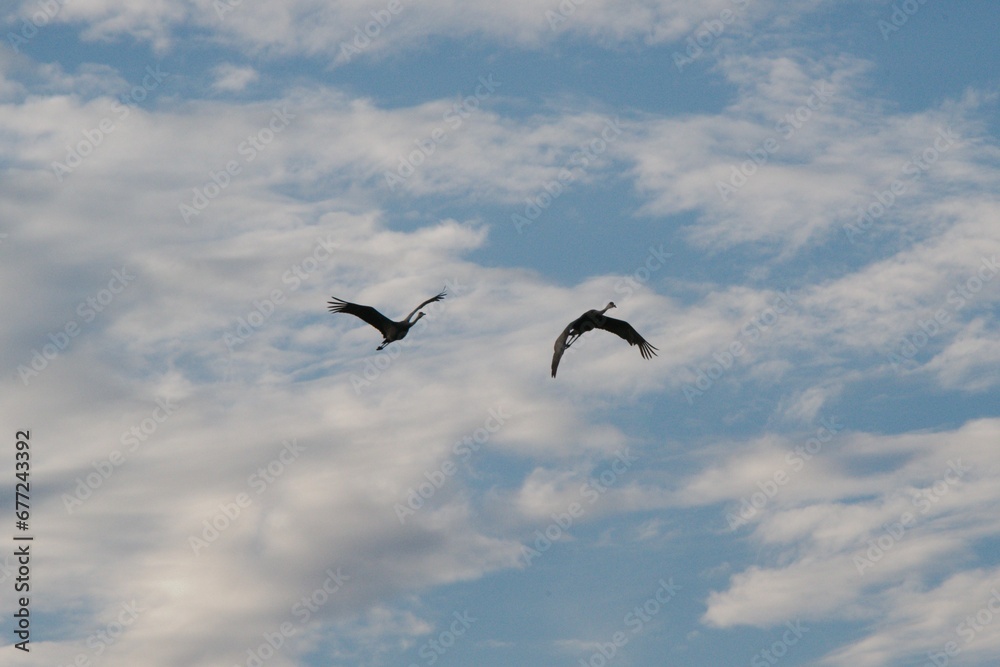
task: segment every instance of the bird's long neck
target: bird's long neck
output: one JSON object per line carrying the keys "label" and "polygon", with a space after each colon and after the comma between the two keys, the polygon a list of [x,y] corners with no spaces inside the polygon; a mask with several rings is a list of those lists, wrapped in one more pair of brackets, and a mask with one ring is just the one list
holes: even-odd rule
{"label": "bird's long neck", "polygon": [[423,311],[417,313],[415,318],[411,321],[408,320],[409,325],[412,326],[416,324],[425,314]]}

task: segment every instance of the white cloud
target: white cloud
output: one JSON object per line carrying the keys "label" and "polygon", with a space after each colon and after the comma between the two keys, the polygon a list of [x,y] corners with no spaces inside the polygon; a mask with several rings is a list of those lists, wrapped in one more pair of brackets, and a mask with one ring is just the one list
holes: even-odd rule
{"label": "white cloud", "polygon": [[241,67],[230,64],[225,64],[217,66],[213,70],[215,80],[212,85],[217,90],[232,92],[244,90],[250,84],[256,82],[259,78],[259,74],[252,66]]}
{"label": "white cloud", "polygon": [[[730,81],[740,86],[739,98],[722,113],[642,120],[615,149],[616,156],[634,162],[633,173],[639,192],[648,200],[643,212],[660,217],[694,209],[700,217],[688,235],[694,243],[716,248],[760,242],[788,252],[842,235],[856,244],[904,228],[920,237],[940,228],[927,208],[955,196],[956,180],[967,190],[980,188],[986,174],[979,166],[991,159],[994,149],[981,146],[972,138],[981,131],[977,118],[984,100],[974,94],[938,109],[910,115],[879,114],[879,102],[870,100],[866,80],[872,63],[847,56],[804,62],[798,59],[746,55],[724,59],[718,66]],[[863,220],[857,211],[874,206],[875,217]]]}
{"label": "white cloud", "polygon": [[[551,43],[565,36],[608,44],[639,42],[652,45],[684,40],[700,31],[708,31],[704,21],[718,21],[725,11],[733,14],[725,24],[731,33],[750,18],[812,10],[816,0],[802,0],[791,9],[787,3],[712,0],[695,6],[678,0],[645,0],[641,2],[536,3],[529,0],[492,5],[459,6],[452,0],[414,3],[410,0],[363,2],[324,3],[313,0],[297,0],[279,5],[264,5],[228,0],[159,0],[155,2],[110,3],[103,0],[82,0],[62,6],[49,20],[84,24],[83,35],[86,39],[111,40],[128,36],[147,40],[161,53],[173,48],[178,33],[191,24],[229,45],[251,52],[334,56],[339,62],[418,46],[430,37],[457,38],[484,35],[498,42],[531,48]],[[30,0],[23,1],[18,15],[28,16],[37,9]]]}
{"label": "white cloud", "polygon": [[975,319],[962,329],[945,348],[925,364],[926,370],[935,374],[943,386],[950,389],[961,389],[975,392],[986,391],[997,383],[997,366],[1000,361],[1000,337],[987,329],[984,319]]}
{"label": "white cloud", "polygon": [[[159,665],[234,662],[291,618],[296,631],[273,664],[292,664],[326,629],[356,627],[394,642],[426,631],[428,621],[418,612],[404,624],[351,621],[380,608],[385,599],[519,565],[520,543],[482,526],[461,478],[401,526],[394,507],[499,405],[511,416],[489,442],[491,453],[567,460],[579,456],[609,456],[622,439],[611,425],[595,423],[569,387],[558,390],[547,375],[552,341],[573,313],[555,312],[546,303],[570,300],[568,293],[523,270],[482,268],[463,259],[488,239],[481,223],[443,220],[407,232],[389,229],[377,208],[353,214],[364,197],[293,202],[272,190],[292,179],[289,165],[304,155],[326,161],[329,147],[316,147],[306,134],[319,123],[363,123],[371,105],[345,106],[323,93],[321,102],[287,101],[295,122],[247,161],[239,149],[286,101],[239,106],[203,102],[172,110],[134,108],[60,184],[49,163],[109,112],[112,99],[48,96],[5,109],[24,142],[5,199],[10,247],[32,247],[32,258],[5,262],[1,270],[23,287],[3,292],[11,312],[45,312],[45,318],[6,328],[4,336],[20,354],[5,367],[12,375],[70,321],[80,332],[35,376],[9,394],[9,403],[26,422],[42,424],[54,410],[78,416],[45,429],[45,438],[68,446],[37,469],[54,490],[39,505],[52,519],[37,538],[50,544],[46,577],[60,593],[38,602],[43,613],[74,609],[73,625],[84,633],[39,648],[37,655],[54,662],[72,660],[122,603],[134,600],[144,610],[107,655],[108,664],[134,664],[156,654]],[[374,305],[393,315],[405,312],[447,283],[458,286],[400,354],[361,389],[351,379],[363,376],[379,339],[374,329],[354,318],[325,312],[331,294]],[[306,623],[296,623],[293,604],[323,583],[327,569],[340,567],[352,578]],[[177,209],[222,170],[230,159],[242,168],[188,226]],[[107,289],[115,270],[135,276],[88,320],[77,307]],[[150,420],[163,397],[178,407],[131,451],[124,434]],[[293,438],[305,451],[279,466],[283,442]],[[342,133],[340,142],[379,143],[371,128],[367,137]],[[573,360],[577,371],[603,363],[596,354]],[[627,346],[618,346],[612,356],[642,362]],[[324,164],[323,170],[351,169],[342,157]],[[281,469],[259,492],[260,471]],[[608,508],[636,506],[625,494]],[[246,338],[228,350],[225,334]],[[58,289],[49,276],[58,265]]]}
{"label": "white cloud", "polygon": [[[894,113],[869,94],[871,64],[853,57],[732,56],[724,49],[718,68],[738,90],[726,109],[676,118],[623,112],[620,135],[572,184],[583,191],[626,167],[647,214],[659,223],[683,211],[697,215],[686,236],[706,258],[754,243],[769,246],[760,281],[787,274],[793,306],[756,338],[743,329],[771,308],[783,286],[746,287],[719,273],[715,282],[672,282],[686,298],[658,294],[656,282],[619,300],[622,312],[661,352],[649,362],[611,335],[590,334],[565,357],[558,382],[547,377],[552,341],[569,320],[615,293],[624,275],[595,275],[570,286],[522,268],[489,267],[473,260],[509,220],[401,219],[392,211],[436,196],[513,207],[540,191],[615,115],[587,101],[521,118],[504,112],[507,81],[460,116],[450,98],[391,108],[328,87],[295,85],[262,102],[142,100],[124,110],[114,104],[128,84],[111,68],[85,65],[71,72],[4,54],[0,91],[3,245],[1,308],[15,314],[2,333],[10,377],[74,323],[78,330],[36,376],[4,390],[4,405],[53,445],[37,471],[51,491],[37,499],[48,520],[37,537],[47,547],[37,575],[56,592],[37,602],[57,630],[35,655],[53,665],[91,652],[85,641],[134,599],[143,611],[106,655],[107,664],[215,665],[238,661],[290,618],[296,631],[269,664],[288,666],[335,634],[333,654],[346,661],[380,660],[358,642],[405,651],[438,626],[412,595],[520,566],[520,539],[582,498],[581,487],[607,470],[619,449],[633,447],[641,462],[619,475],[583,519],[720,504],[717,528],[781,469],[789,478],[738,534],[774,554],[756,566],[734,563],[728,586],[708,596],[704,622],[720,627],[779,624],[791,618],[870,620],[868,635],[827,655],[832,664],[881,664],[901,649],[935,651],[957,637],[956,625],[984,604],[997,572],[969,564],[979,542],[996,534],[996,420],[971,421],[956,430],[885,435],[844,432],[796,469],[787,457],[808,441],[785,434],[781,426],[813,423],[865,382],[930,374],[944,391],[987,392],[997,361],[995,282],[960,300],[953,296],[1000,247],[995,225],[996,149],[982,130],[988,98],[973,94],[922,112]],[[86,37],[113,40],[132,33],[166,54],[189,22],[244,51],[335,56],[379,4],[242,4],[219,18],[211,3],[80,3],[66,4],[58,20],[88,25]],[[440,2],[406,7],[367,52],[406,48],[433,34],[479,34],[530,47],[562,39],[668,44],[733,3],[586,3],[553,32],[537,3],[462,9]],[[657,436],[644,440],[607,415],[656,394],[670,410],[688,384],[736,340],[747,349],[719,383],[746,393],[767,385],[778,419],[751,438],[733,437],[679,457],[699,469],[655,471]],[[960,136],[857,241],[857,253],[824,274],[788,270],[791,259],[842,237],[853,210],[905,174],[906,164],[951,126]],[[446,284],[455,288],[393,356],[374,354],[379,334],[358,319],[325,313],[329,295],[371,304],[395,317]],[[395,508],[499,408],[510,416],[488,443],[401,525]],[[726,202],[715,184],[771,137],[782,147]],[[901,369],[892,368],[888,354],[943,308],[950,317]],[[384,177],[438,129],[448,134],[396,189]],[[906,511],[919,518],[862,574],[856,562]],[[351,578],[303,621],[293,609],[339,567]],[[256,81],[256,69],[227,65],[212,71],[216,90],[238,92]],[[826,81],[833,93],[800,127],[778,125]],[[524,467],[487,492],[478,486],[487,456]],[[655,517],[621,533],[645,544],[673,534]],[[961,646],[967,655],[989,655],[999,641],[992,625]],[[936,494],[951,459],[972,461],[973,471]],[[96,487],[70,515],[64,501],[93,473]],[[60,180],[52,166],[82,145],[89,153]],[[863,253],[871,239],[894,238],[912,229],[875,260]],[[230,525],[195,554],[190,537],[208,538],[212,521]],[[293,461],[278,458],[290,438],[305,448]],[[115,272],[135,274],[124,290],[110,292]],[[162,422],[154,417],[164,397],[179,407]],[[136,427],[147,437],[132,450],[125,435]],[[482,81],[469,79],[458,88],[471,96]],[[180,204],[200,208],[185,225]],[[243,492],[251,501],[228,517]],[[936,495],[924,513],[918,499]]]}
{"label": "white cloud", "polygon": [[[1000,498],[995,491],[998,460],[990,444],[1000,430],[997,420],[980,420],[950,432],[889,436],[846,435],[825,445],[814,457],[795,466],[774,456],[770,447],[756,443],[703,472],[681,495],[686,502],[711,502],[729,496],[729,512],[740,516],[753,527],[749,539],[771,549],[773,565],[753,566],[732,575],[727,589],[710,594],[704,621],[717,627],[745,624],[767,627],[792,619],[883,619],[870,635],[827,656],[829,664],[883,664],[893,650],[922,654],[955,639],[955,627],[964,617],[956,608],[939,610],[932,628],[913,634],[912,618],[928,618],[912,610],[915,599],[943,599],[947,582],[936,592],[934,582],[943,574],[994,581],[995,575],[973,571],[957,575],[953,569],[966,560],[979,542],[996,532],[995,510]],[[744,479],[728,486],[711,482],[714,478],[730,476],[745,471]],[[881,457],[883,470],[859,475]],[[966,595],[961,598],[963,609],[978,600],[975,595]],[[985,650],[986,640],[975,651]]]}

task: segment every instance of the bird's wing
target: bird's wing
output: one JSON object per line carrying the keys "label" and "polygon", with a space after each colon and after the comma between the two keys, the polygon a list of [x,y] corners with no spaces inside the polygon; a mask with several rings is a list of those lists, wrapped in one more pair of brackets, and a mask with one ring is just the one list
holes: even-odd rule
{"label": "bird's wing", "polygon": [[433,302],[437,302],[443,300],[446,295],[446,289],[443,289],[440,293],[435,296],[430,298],[423,302],[414,309],[407,317],[405,321],[409,321],[419,310],[428,304]]}
{"label": "bird's wing", "polygon": [[565,344],[568,338],[570,331],[575,323],[572,323],[566,327],[554,343],[554,352],[551,367],[551,377],[556,377],[557,368],[565,350]]}
{"label": "bird's wing", "polygon": [[656,348],[648,343],[628,322],[614,318],[605,316],[595,320],[595,326],[615,334],[625,340],[631,345],[635,345],[639,346],[642,357],[648,359],[656,355]]}
{"label": "bird's wing", "polygon": [[369,306],[356,304],[344,301],[333,296],[329,302],[329,309],[331,313],[346,313],[356,316],[376,328],[385,336],[388,329],[394,323],[374,308]]}

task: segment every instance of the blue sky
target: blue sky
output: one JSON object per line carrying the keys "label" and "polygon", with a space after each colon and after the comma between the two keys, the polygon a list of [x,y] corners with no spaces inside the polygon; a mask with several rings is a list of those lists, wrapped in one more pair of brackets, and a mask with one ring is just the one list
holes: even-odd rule
{"label": "blue sky", "polygon": [[[1000,649],[1000,460],[998,456],[1000,140],[995,2],[778,0],[510,2],[494,7],[446,2],[260,3],[206,0],[30,2],[5,7],[0,55],[0,263],[5,311],[3,409],[8,434],[27,427],[32,435],[32,652],[17,651],[7,620],[4,665],[336,665],[990,665]],[[570,320],[609,301],[660,353],[650,361],[603,331],[583,336],[549,378],[552,343]],[[358,319],[325,311],[332,295],[400,317],[445,286],[449,292],[405,339],[377,353],[378,333]],[[8,594],[14,585],[7,555],[0,576]]]}

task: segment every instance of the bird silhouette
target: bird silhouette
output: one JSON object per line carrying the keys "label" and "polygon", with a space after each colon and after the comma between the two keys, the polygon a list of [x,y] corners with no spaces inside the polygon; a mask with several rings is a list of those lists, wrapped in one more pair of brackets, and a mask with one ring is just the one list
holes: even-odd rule
{"label": "bird silhouette", "polygon": [[586,312],[567,326],[555,341],[551,369],[551,376],[555,378],[560,360],[564,352],[583,334],[596,328],[614,333],[632,345],[638,345],[643,358],[648,359],[656,355],[656,348],[650,344],[627,322],[606,316],[606,311],[617,306],[613,302],[609,302],[606,307],[600,310],[593,309]]}
{"label": "bird silhouette", "polygon": [[405,338],[408,332],[425,313],[419,310],[430,303],[440,301],[446,297],[446,290],[442,290],[439,294],[421,303],[402,321],[392,321],[373,307],[347,302],[336,297],[331,297],[329,304],[330,313],[346,313],[356,316],[379,330],[385,340],[376,349],[381,350],[391,343]]}

